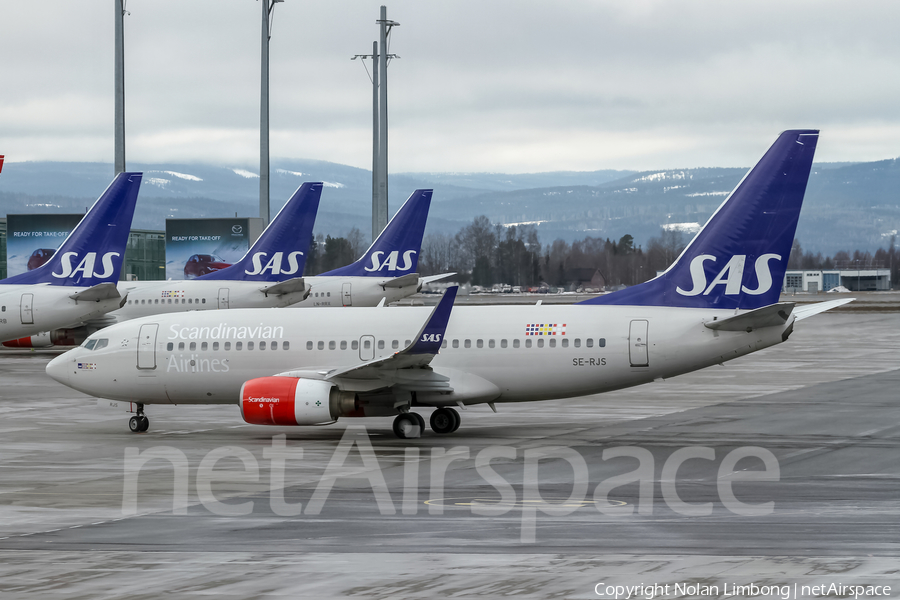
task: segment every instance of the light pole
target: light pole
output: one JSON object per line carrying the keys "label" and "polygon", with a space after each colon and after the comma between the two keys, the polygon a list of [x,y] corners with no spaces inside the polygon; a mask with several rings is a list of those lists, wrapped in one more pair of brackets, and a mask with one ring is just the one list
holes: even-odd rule
{"label": "light pole", "polygon": [[269,173],[270,169],[269,146],[269,99],[268,95],[269,87],[268,73],[269,63],[269,42],[271,34],[274,5],[285,0],[262,0],[261,5],[262,10],[261,53],[260,136],[260,187],[259,210],[263,228],[268,224],[270,213],[270,180]]}
{"label": "light pole", "polygon": [[371,55],[354,55],[350,60],[361,59],[365,67],[365,58],[373,58],[373,69],[370,78],[373,85],[373,163],[372,240],[376,239],[387,224],[388,218],[388,136],[387,113],[387,65],[389,60],[400,56],[388,53],[388,37],[392,27],[401,25],[386,18],[386,6],[381,6],[381,18],[376,21],[380,26],[380,53],[378,42],[373,42],[373,51]]}
{"label": "light pole", "polygon": [[115,26],[114,93],[115,97],[114,114],[114,169],[116,175],[125,171],[125,96],[124,73],[124,30],[125,0],[114,0],[115,8]]}

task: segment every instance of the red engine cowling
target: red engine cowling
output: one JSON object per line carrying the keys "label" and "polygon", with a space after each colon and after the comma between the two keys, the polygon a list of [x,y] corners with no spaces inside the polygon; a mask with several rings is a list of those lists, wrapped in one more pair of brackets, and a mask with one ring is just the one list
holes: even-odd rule
{"label": "red engine cowling", "polygon": [[82,326],[75,328],[53,330],[49,332],[43,332],[31,336],[5,342],[3,342],[3,346],[14,348],[41,348],[53,346],[77,346],[84,342],[89,334],[86,327]]}
{"label": "red engine cowling", "polygon": [[42,332],[31,336],[3,342],[2,345],[11,348],[38,348],[49,347],[53,345],[50,334],[46,332]]}
{"label": "red engine cowling", "polygon": [[335,422],[338,418],[354,411],[357,403],[356,394],[349,392],[342,392],[333,384],[325,381],[288,377],[265,377],[247,381],[241,388],[241,408],[242,416],[247,423],[262,425],[322,425]]}

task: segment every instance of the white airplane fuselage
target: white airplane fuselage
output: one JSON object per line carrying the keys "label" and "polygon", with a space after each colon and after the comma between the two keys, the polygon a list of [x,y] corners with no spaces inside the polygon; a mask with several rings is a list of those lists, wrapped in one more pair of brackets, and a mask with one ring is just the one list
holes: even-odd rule
{"label": "white airplane fuselage", "polygon": [[99,300],[75,300],[71,296],[89,289],[88,287],[66,286],[59,286],[43,284],[10,284],[0,286],[0,342],[12,340],[34,335],[49,330],[70,326],[102,315],[118,308],[122,298],[107,298]]}
{"label": "white airplane fuselage", "polygon": [[[615,306],[529,306],[454,307],[441,349],[430,365],[434,372],[448,378],[452,393],[418,393],[418,403],[435,406],[489,402],[515,402],[579,396],[628,387],[700,369],[782,342],[790,332],[793,316],[782,326],[764,327],[751,332],[713,331],[703,323],[735,315],[734,310]],[[82,392],[99,397],[145,403],[204,404],[238,404],[242,384],[252,379],[286,372],[298,377],[321,378],[330,370],[392,355],[413,340],[432,309],[424,306],[303,311],[262,310],[158,316],[132,321],[96,333],[93,338],[108,338],[108,345],[98,351],[79,347],[53,360],[47,370],[54,378]],[[372,389],[373,382],[344,382],[345,389]]]}
{"label": "white airplane fuselage", "polygon": [[[376,306],[383,298],[390,303],[415,293],[417,285],[400,288],[382,287],[383,279],[364,277],[303,277],[306,290],[282,294],[266,294],[260,290],[274,283],[251,281],[199,280],[120,282],[117,287],[122,295],[128,294],[128,299],[123,307],[109,315],[119,322],[147,316],[192,311],[206,311],[224,309],[251,308],[342,306]],[[308,289],[309,295],[304,301]]]}

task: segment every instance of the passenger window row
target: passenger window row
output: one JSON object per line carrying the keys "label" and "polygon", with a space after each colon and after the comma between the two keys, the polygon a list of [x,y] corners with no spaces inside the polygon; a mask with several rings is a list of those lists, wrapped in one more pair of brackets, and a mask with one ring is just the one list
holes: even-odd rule
{"label": "passenger window row", "polygon": [[[561,338],[558,343],[557,338],[546,338],[546,346],[553,348],[559,347],[566,348],[570,347],[570,338]],[[573,347],[578,348],[582,347],[582,342],[581,338],[574,338],[571,343]],[[588,338],[584,340],[584,346],[588,348],[594,347],[594,338]],[[545,347],[545,338],[540,337],[536,339],[536,347],[541,348]],[[462,348],[472,348],[472,339],[463,339]],[[475,348],[481,348],[485,347],[485,341],[482,339],[475,339]],[[497,347],[497,341],[494,339],[487,339],[487,348],[493,348]],[[533,348],[533,341],[530,337],[524,340],[524,348]],[[596,346],[602,348],[606,346],[606,342],[605,338],[600,338],[596,340]],[[499,348],[507,348],[509,345],[508,339],[499,339]],[[453,339],[449,344],[453,348],[460,348],[460,339]],[[512,339],[512,348],[520,348],[522,345],[520,339]],[[448,348],[448,342],[445,338],[442,344],[442,348]]]}
{"label": "passenger window row", "polygon": [[[146,304],[173,304],[173,298],[159,300],[158,298],[149,300],[143,299],[139,300],[128,300],[127,304],[143,305]],[[186,299],[182,298],[180,302],[182,304],[206,304],[206,298],[200,299],[190,298]],[[174,299],[174,304],[179,304],[179,299]]]}
{"label": "passenger window row", "polygon": [[[261,351],[268,350],[275,351],[279,349],[279,343],[276,341],[261,341],[257,343],[249,340],[246,344],[246,350],[250,351],[257,348]],[[204,341],[199,343],[199,351],[204,352],[211,350],[215,352],[220,350],[220,342],[216,341],[211,343]],[[182,351],[187,350],[193,352],[198,350],[198,342],[190,342],[187,346],[185,342],[179,342],[177,347],[178,351]],[[232,351],[232,341],[227,341],[221,344],[222,351]],[[233,346],[234,351],[242,351],[245,344],[241,341],[236,341]],[[285,351],[290,349],[290,341],[283,341],[280,348]],[[167,342],[166,351],[172,351],[176,348],[174,342]]]}
{"label": "passenger window row", "polygon": [[[327,345],[327,350],[345,350],[349,348],[354,351],[359,350],[359,341],[335,340],[320,340],[316,342],[309,340],[306,344],[306,350],[325,350]],[[543,348],[570,347],[569,338],[555,339],[536,338],[536,340],[524,339],[524,348]],[[245,350],[278,350],[278,341],[247,341]],[[198,350],[198,342],[178,342],[178,351],[187,350],[193,352]],[[90,340],[83,345],[89,350],[105,347],[108,341],[107,339],[96,340],[97,346],[93,346],[94,340]],[[582,348],[582,338],[573,338],[571,342],[571,347]],[[204,341],[199,343],[199,351],[204,352],[210,350],[209,342]],[[522,348],[522,339],[512,339],[511,348]],[[595,343],[594,338],[586,338],[583,347],[593,348]],[[221,346],[224,351],[232,351],[232,341],[225,341]],[[244,342],[238,341],[233,344],[234,351],[243,351]],[[475,348],[485,348],[485,339],[475,339]],[[603,348],[607,345],[605,338],[600,338],[596,340],[596,347]],[[487,339],[487,348],[496,348],[498,344],[495,339]],[[363,349],[368,350],[372,348],[372,341],[366,338],[363,342]],[[472,348],[472,339],[463,339],[462,348]],[[460,348],[460,339],[453,339],[449,344],[454,349]],[[506,348],[510,346],[508,339],[499,339],[499,347]],[[211,343],[211,351],[220,351],[220,342],[216,341]],[[392,340],[391,347],[397,351],[400,347],[400,340]],[[377,347],[382,351],[385,347],[385,340],[377,340]],[[282,350],[290,350],[290,341],[282,341]],[[173,342],[167,342],[167,352],[175,349]],[[448,348],[448,340],[444,339],[441,348]],[[411,340],[404,340],[404,349],[411,344]]]}

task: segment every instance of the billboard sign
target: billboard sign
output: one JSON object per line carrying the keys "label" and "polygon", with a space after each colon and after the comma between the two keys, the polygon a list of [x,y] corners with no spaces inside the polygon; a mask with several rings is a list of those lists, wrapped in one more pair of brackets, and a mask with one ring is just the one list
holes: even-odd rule
{"label": "billboard sign", "polygon": [[216,219],[166,219],[166,278],[174,280],[192,279],[226,267],[238,261],[247,251],[260,232],[261,220],[257,218],[220,218]]}
{"label": "billboard sign", "polygon": [[21,274],[39,267],[49,260],[68,235],[77,226],[84,214],[8,214],[7,219],[7,277]]}

